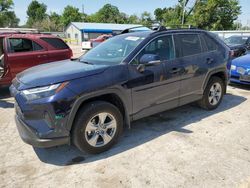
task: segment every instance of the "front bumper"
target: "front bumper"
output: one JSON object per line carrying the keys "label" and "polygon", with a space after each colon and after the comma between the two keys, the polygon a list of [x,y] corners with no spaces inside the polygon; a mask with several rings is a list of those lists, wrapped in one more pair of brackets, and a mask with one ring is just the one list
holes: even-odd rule
{"label": "front bumper", "polygon": [[[231,71],[230,78],[229,82],[230,81],[232,83],[242,84],[246,85],[250,85],[250,75],[242,75],[238,73],[235,71]],[[242,79],[242,76],[247,77],[244,79]]]}
{"label": "front bumper", "polygon": [[70,143],[70,139],[69,137],[51,138],[42,139],[37,135],[36,131],[31,128],[27,125],[16,115],[15,118],[18,131],[20,136],[24,142],[31,145],[35,147],[44,148],[52,147],[55,146],[68,144]]}

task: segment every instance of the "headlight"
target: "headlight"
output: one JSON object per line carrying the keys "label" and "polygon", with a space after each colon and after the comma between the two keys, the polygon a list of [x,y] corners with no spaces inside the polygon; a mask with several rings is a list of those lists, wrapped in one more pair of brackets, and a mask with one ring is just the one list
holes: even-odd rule
{"label": "headlight", "polygon": [[236,70],[236,66],[235,65],[231,65],[231,70]]}
{"label": "headlight", "polygon": [[247,74],[250,75],[250,69],[247,69]]}
{"label": "headlight", "polygon": [[48,86],[36,88],[25,90],[21,91],[21,95],[22,95],[28,100],[34,100],[51,96],[57,93],[61,90],[66,86],[68,82],[66,82],[64,83],[56,84]]}

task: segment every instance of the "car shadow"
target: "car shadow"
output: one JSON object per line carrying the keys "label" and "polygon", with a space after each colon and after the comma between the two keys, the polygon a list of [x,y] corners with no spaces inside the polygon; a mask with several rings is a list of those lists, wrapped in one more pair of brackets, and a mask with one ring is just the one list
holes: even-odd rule
{"label": "car shadow", "polygon": [[172,110],[161,113],[133,122],[130,130],[126,129],[122,137],[116,145],[108,151],[97,155],[93,155],[81,152],[74,146],[60,146],[46,149],[34,148],[34,150],[40,160],[43,162],[55,165],[62,166],[85,163],[89,163],[116,155],[141,145],[146,143],[161,136],[173,131],[182,133],[183,134],[192,134],[193,132],[185,127],[193,123],[198,122],[205,118],[217,113],[225,111],[239,105],[246,100],[246,98],[230,94],[227,94],[221,104],[216,110],[212,111],[206,111],[194,105],[188,105]]}
{"label": "car shadow", "polygon": [[10,96],[11,98],[10,94],[9,89],[8,87],[0,87],[0,108],[12,108],[14,107],[14,103],[13,100],[9,100]]}
{"label": "car shadow", "polygon": [[236,88],[250,91],[250,85],[246,85],[234,83],[230,83],[229,85],[233,88]]}

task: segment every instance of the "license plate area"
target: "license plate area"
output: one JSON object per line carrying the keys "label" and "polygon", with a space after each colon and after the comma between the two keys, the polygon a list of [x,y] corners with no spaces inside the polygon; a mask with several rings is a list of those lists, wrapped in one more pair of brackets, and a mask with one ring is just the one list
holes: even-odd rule
{"label": "license plate area", "polygon": [[245,81],[250,82],[250,75],[241,75],[240,77],[240,81]]}

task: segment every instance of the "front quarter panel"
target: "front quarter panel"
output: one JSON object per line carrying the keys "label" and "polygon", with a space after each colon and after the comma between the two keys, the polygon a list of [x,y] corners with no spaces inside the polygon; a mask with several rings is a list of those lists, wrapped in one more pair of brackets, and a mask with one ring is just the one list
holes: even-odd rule
{"label": "front quarter panel", "polygon": [[94,75],[87,77],[71,81],[67,87],[75,93],[77,94],[77,98],[72,108],[68,121],[67,125],[67,129],[70,130],[73,124],[74,119],[78,110],[84,102],[92,98],[93,98],[108,94],[114,94],[120,98],[123,104],[125,111],[126,120],[129,120],[129,115],[132,110],[131,94],[130,89],[123,87],[123,83],[127,82],[128,76],[128,69],[126,64],[121,64],[112,66],[100,74]]}

